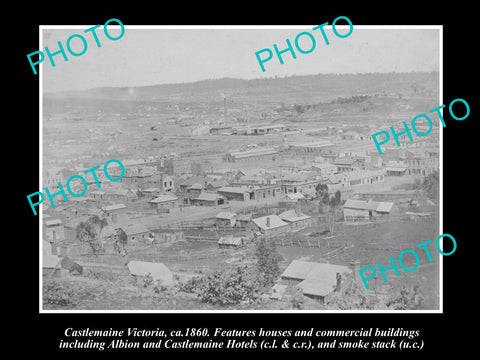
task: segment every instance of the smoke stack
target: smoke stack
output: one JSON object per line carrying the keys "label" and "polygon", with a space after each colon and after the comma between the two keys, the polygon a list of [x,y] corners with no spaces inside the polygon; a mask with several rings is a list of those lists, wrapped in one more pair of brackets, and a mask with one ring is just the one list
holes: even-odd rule
{"label": "smoke stack", "polygon": [[227,123],[227,111],[226,102],[226,98],[224,95],[224,122],[226,126]]}
{"label": "smoke stack", "polygon": [[266,227],[270,227],[270,217],[267,217],[266,220]]}
{"label": "smoke stack", "polygon": [[358,260],[354,260],[350,261],[350,266],[352,270],[353,279],[356,283],[357,279],[357,275],[359,271],[360,267],[360,261]]}
{"label": "smoke stack", "polygon": [[341,278],[342,278],[341,274],[337,272],[336,275],[336,286],[335,290],[336,292],[340,292],[341,290]]}

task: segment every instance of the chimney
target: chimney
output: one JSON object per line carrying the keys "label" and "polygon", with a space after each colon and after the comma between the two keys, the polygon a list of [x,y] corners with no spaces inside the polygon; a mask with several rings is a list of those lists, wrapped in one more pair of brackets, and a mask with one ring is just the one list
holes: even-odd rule
{"label": "chimney", "polygon": [[296,216],[300,216],[301,215],[300,206],[299,204],[296,204],[295,208],[294,208]]}
{"label": "chimney", "polygon": [[268,227],[269,228],[271,224],[270,223],[270,217],[267,217],[266,220],[266,227]]}
{"label": "chimney", "polygon": [[335,290],[336,292],[340,292],[341,290],[341,281],[342,277],[340,273],[337,272],[336,275],[336,286]]}
{"label": "chimney", "polygon": [[360,268],[360,261],[358,260],[353,260],[351,261],[350,262],[350,266],[352,270],[353,281],[356,282],[357,280],[358,273]]}

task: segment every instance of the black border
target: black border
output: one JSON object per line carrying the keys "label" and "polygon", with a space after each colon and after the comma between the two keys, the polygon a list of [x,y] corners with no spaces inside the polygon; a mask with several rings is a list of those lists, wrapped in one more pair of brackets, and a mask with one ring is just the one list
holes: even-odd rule
{"label": "black border", "polygon": [[[22,30],[10,53],[16,77],[12,87],[24,106],[20,106],[21,118],[12,122],[21,136],[23,148],[13,167],[21,181],[12,191],[14,207],[19,206],[16,215],[28,233],[14,238],[16,252],[23,250],[20,271],[9,292],[17,306],[9,340],[15,348],[41,349],[42,354],[69,356],[70,352],[58,351],[58,343],[66,327],[80,328],[131,327],[159,328],[210,327],[236,328],[303,329],[313,327],[326,329],[379,328],[402,327],[406,329],[419,329],[426,346],[418,353],[403,353],[408,356],[417,355],[445,354],[450,348],[461,353],[474,344],[469,338],[474,331],[468,325],[475,312],[476,254],[477,241],[472,233],[476,208],[476,187],[475,135],[476,99],[473,90],[475,69],[476,31],[473,7],[458,2],[435,5],[426,9],[402,2],[382,5],[377,8],[369,4],[361,4],[357,9],[346,3],[335,4],[334,9],[326,9],[322,3],[316,4],[269,3],[249,5],[245,3],[203,4],[184,4],[177,9],[166,4],[142,4],[138,2],[122,7],[117,3],[102,10],[99,6],[53,7],[39,11],[33,11],[22,17]],[[470,102],[471,114],[467,120],[460,122],[453,120],[445,113],[443,174],[444,178],[444,232],[454,235],[458,243],[456,254],[444,258],[444,314],[38,314],[38,217],[33,217],[25,196],[38,186],[38,77],[32,74],[25,55],[38,49],[38,25],[43,24],[53,25],[100,24],[111,18],[117,18],[127,25],[220,24],[319,24],[342,15],[350,17],[354,25],[443,25],[443,52],[444,56],[443,81],[444,103],[448,105],[454,98],[462,98]],[[241,355],[247,355],[254,350],[234,350]],[[152,356],[168,356],[166,352],[157,350]],[[323,352],[313,352],[314,357],[322,356]],[[337,351],[331,354],[346,355]],[[205,356],[214,352],[206,350]]]}

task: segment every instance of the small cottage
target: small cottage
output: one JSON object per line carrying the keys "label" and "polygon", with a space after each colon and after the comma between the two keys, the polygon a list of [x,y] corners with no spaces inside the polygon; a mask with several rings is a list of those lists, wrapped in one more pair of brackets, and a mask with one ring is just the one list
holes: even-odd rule
{"label": "small cottage", "polygon": [[216,226],[219,228],[226,228],[224,227],[230,228],[235,226],[236,222],[236,215],[235,213],[227,212],[221,212],[216,215],[215,220]]}
{"label": "small cottage", "polygon": [[311,216],[304,214],[292,209],[281,213],[279,215],[280,219],[281,219],[287,223],[290,224],[291,230],[294,231],[300,230],[312,225],[312,220],[313,220]]}
{"label": "small cottage", "polygon": [[281,275],[282,279],[302,290],[303,295],[317,300],[323,303],[327,302],[334,292],[339,292],[351,281],[352,269],[347,266],[312,262],[297,260],[293,260]]}
{"label": "small cottage", "polygon": [[150,237],[149,232],[149,231],[146,227],[146,226],[141,223],[131,223],[129,224],[121,225],[120,228],[125,234],[127,238],[127,243],[131,243],[148,242]]}
{"label": "small cottage", "polygon": [[230,236],[225,236],[220,238],[218,242],[219,248],[237,248],[242,246],[246,243],[245,242],[243,237],[236,237],[232,235],[228,235]]}
{"label": "small cottage", "polygon": [[139,285],[143,284],[147,277],[151,278],[155,284],[160,285],[168,286],[173,285],[173,273],[162,263],[157,263],[132,260],[126,265],[130,273],[135,279],[136,283]]}
{"label": "small cottage", "polygon": [[151,209],[154,209],[158,211],[156,212],[167,212],[168,210],[173,208],[177,206],[178,201],[178,197],[174,195],[167,194],[163,194],[149,201],[148,203]]}
{"label": "small cottage", "polygon": [[255,226],[260,232],[262,234],[266,237],[271,237],[288,232],[290,229],[289,224],[276,215],[270,215],[261,217],[253,219],[252,218],[252,222]]}
{"label": "small cottage", "polygon": [[352,199],[348,199],[343,206],[344,218],[346,222],[365,221],[372,221],[378,218],[385,217],[394,214],[398,214],[399,211],[397,206],[391,202],[384,202],[368,201]]}

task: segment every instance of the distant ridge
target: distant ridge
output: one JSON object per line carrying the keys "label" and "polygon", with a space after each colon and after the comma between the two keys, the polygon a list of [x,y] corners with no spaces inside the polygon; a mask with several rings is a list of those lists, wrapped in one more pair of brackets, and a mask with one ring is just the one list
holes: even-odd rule
{"label": "distant ridge", "polygon": [[210,79],[186,83],[165,84],[145,86],[127,87],[102,87],[85,90],[48,93],[43,94],[46,99],[65,98],[147,101],[177,98],[182,99],[221,99],[223,93],[238,98],[255,98],[260,101],[278,99],[290,96],[299,100],[315,97],[333,97],[345,95],[352,95],[387,92],[402,92],[414,87],[418,90],[425,89],[432,91],[438,91],[438,72],[412,72],[410,73],[376,73],[354,74],[330,74],[302,75],[277,78],[249,79],[251,80],[230,78]]}

